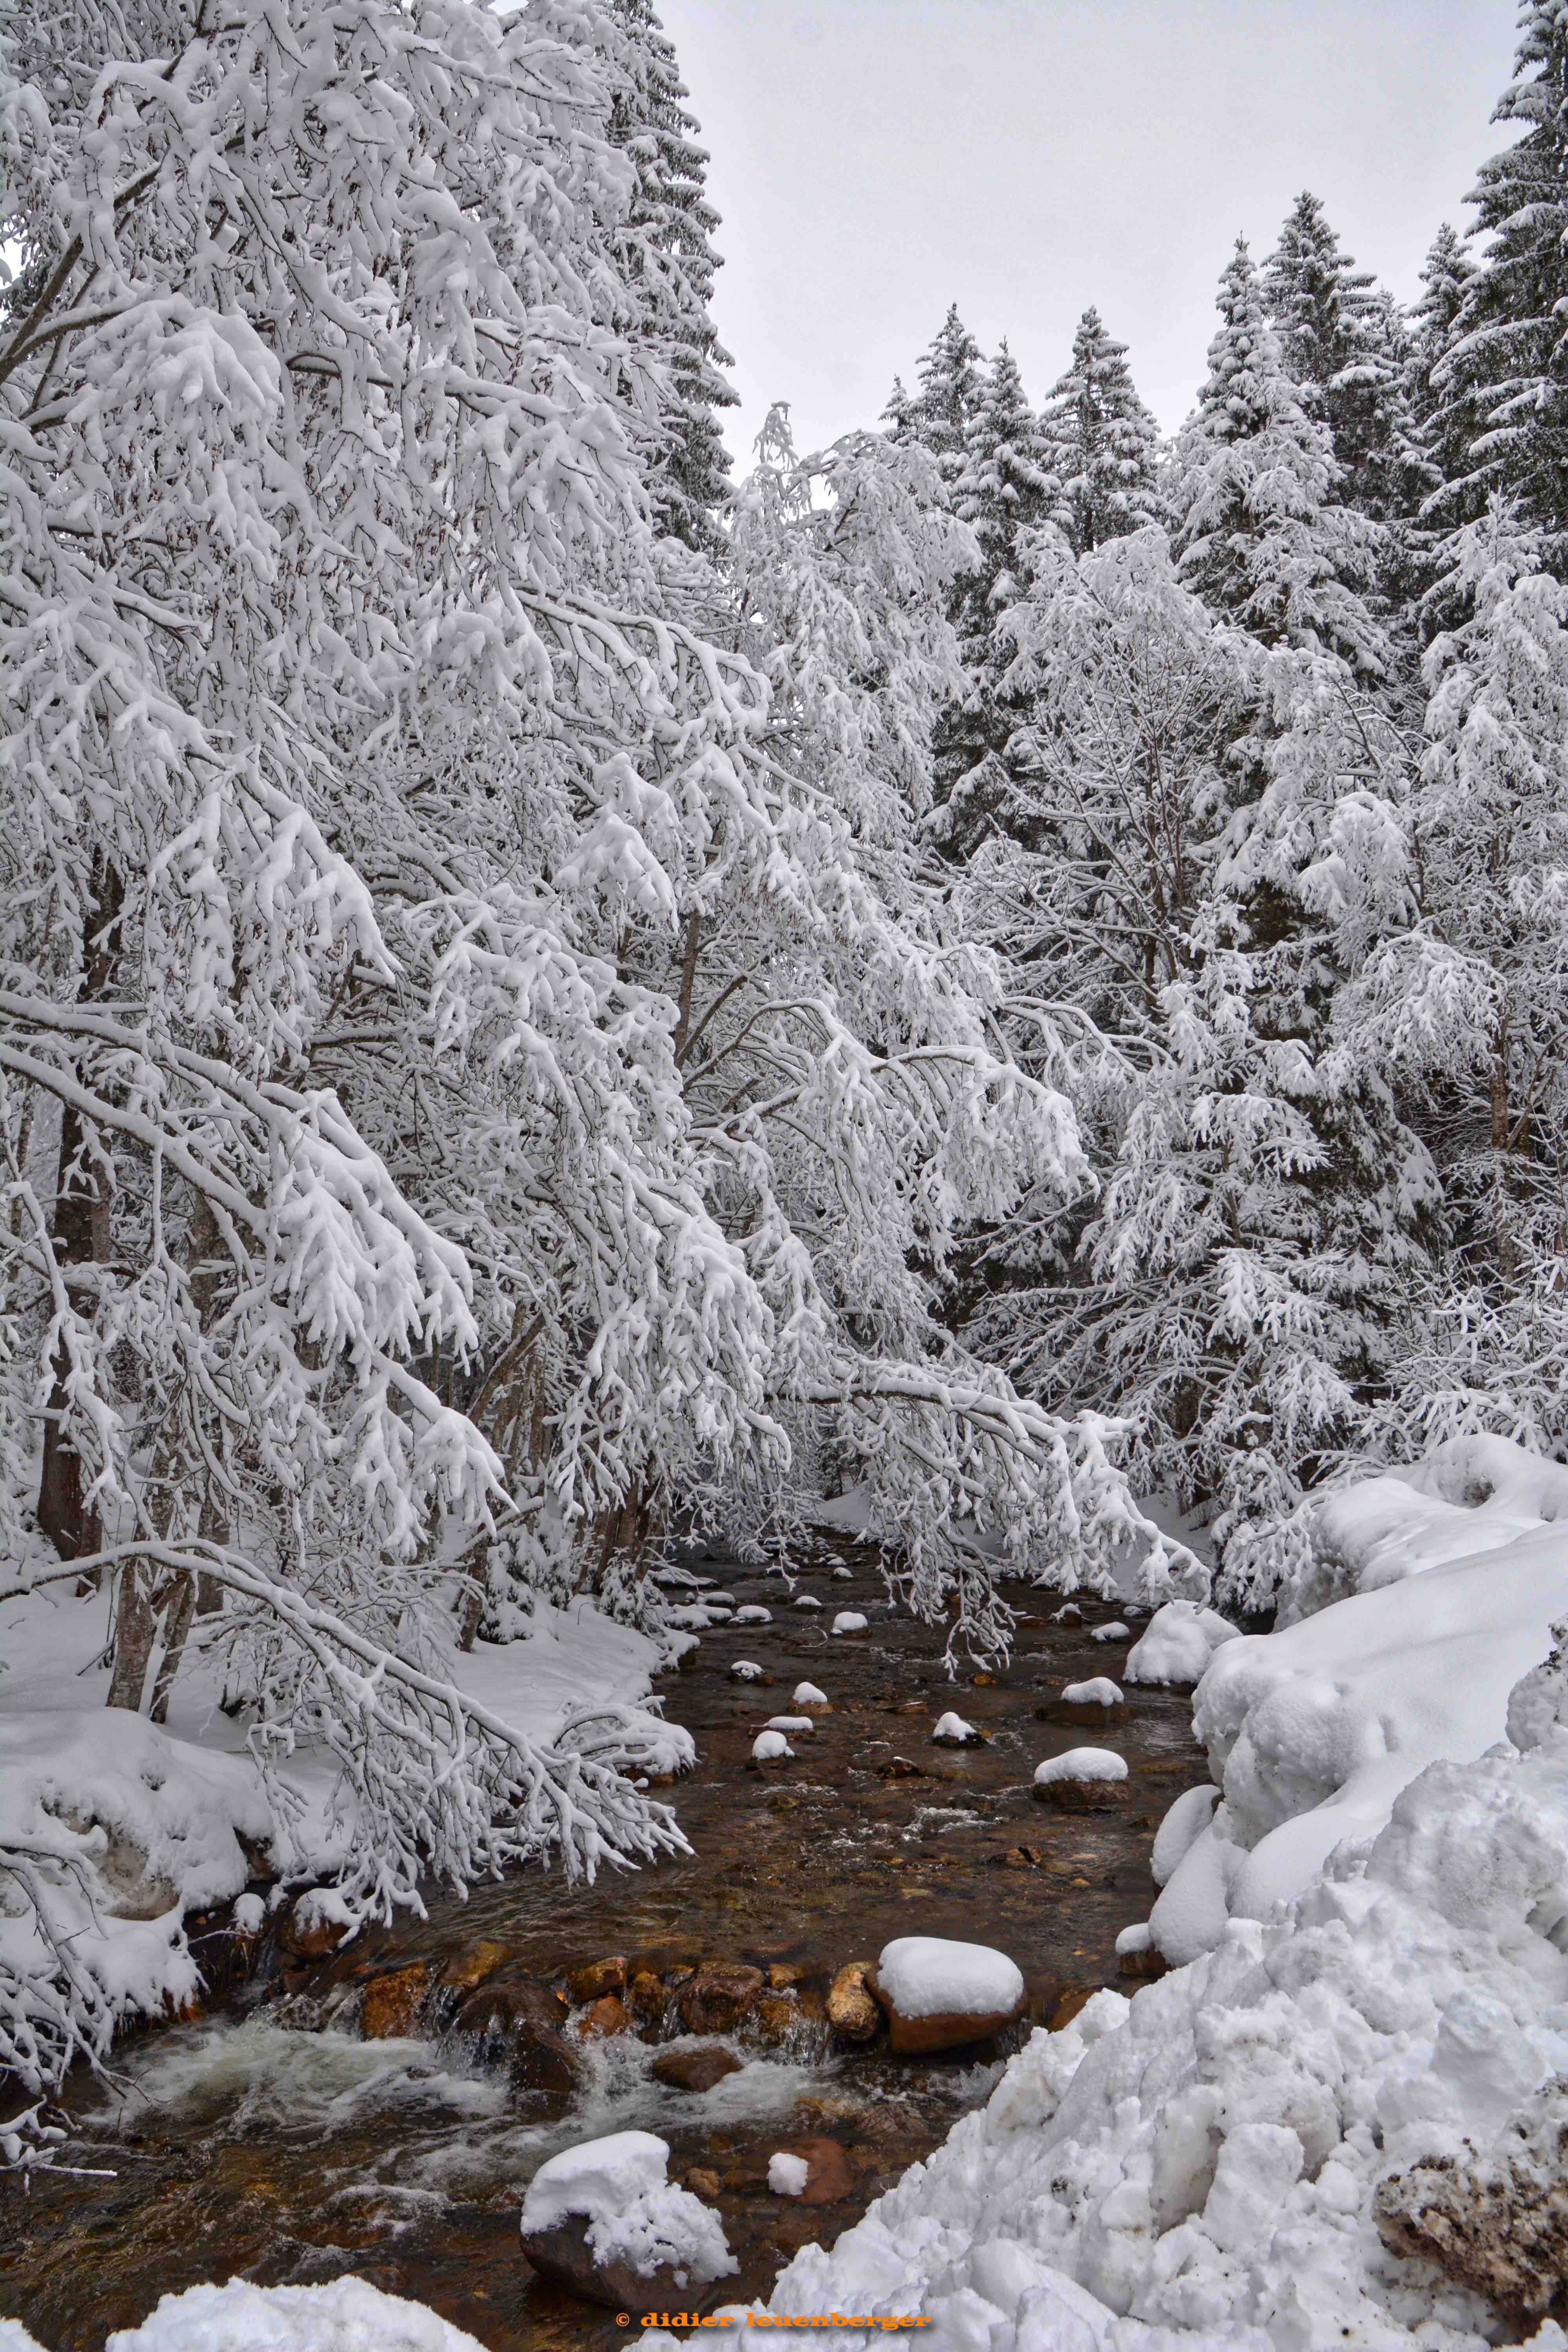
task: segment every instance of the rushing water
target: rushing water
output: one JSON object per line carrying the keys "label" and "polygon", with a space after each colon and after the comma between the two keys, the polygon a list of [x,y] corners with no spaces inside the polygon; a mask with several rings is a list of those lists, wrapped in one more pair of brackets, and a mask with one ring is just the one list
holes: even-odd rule
{"label": "rushing water", "polygon": [[[562,2352],[626,2341],[612,2317],[534,2277],[517,2248],[517,2209],[532,2171],[560,2147],[614,2129],[651,2128],[670,2141],[672,2179],[704,2170],[742,2271],[724,2292],[760,2296],[799,2244],[831,2241],[994,2083],[1007,2044],[918,2060],[833,2049],[812,1993],[838,1964],[910,1931],[987,1941],[1010,1952],[1026,1974],[1034,2021],[1047,2022],[1066,1993],[1116,1979],[1114,1936],[1149,1907],[1148,1846],[1167,1803],[1205,1774],[1184,1695],[1134,1690],[1100,1723],[1038,1719],[1065,1683],[1120,1670],[1127,1644],[1092,1640],[1112,1611],[1086,1601],[1081,1622],[1055,1622],[1043,1599],[1001,1675],[948,1681],[941,1635],[886,1609],[872,1553],[848,1544],[825,1549],[797,1583],[826,1606],[798,1611],[781,1579],[710,1562],[725,1589],[772,1609],[772,1623],[707,1632],[691,1671],[666,1680],[667,1713],[693,1730],[701,1762],[674,1795],[693,1854],[572,1890],[544,1871],[432,1906],[430,1919],[368,1938],[307,1979],[264,1968],[194,2024],[152,2032],[123,2050],[114,2085],[72,2084],[70,2163],[113,2168],[116,2177],[0,2184],[0,2311],[20,2316],[54,2352],[97,2352],[108,2329],[136,2323],[166,2290],[242,2273],[264,2284],[320,2282],[348,2271],[432,2305],[498,2352]],[[426,1961],[437,1974],[485,1937],[506,1946],[509,1964],[548,1981],[611,1953],[665,1972],[706,1957],[809,1969],[797,2024],[772,2042],[740,2030],[740,2070],[696,2097],[656,2081],[651,2065],[679,2021],[584,2045],[574,2095],[521,2092],[426,2006],[432,2039],[362,2041],[357,2021],[365,1982],[379,1971]],[[1131,1767],[1130,1802],[1113,1811],[1069,1815],[1032,1801],[1032,1769],[1042,1758],[1087,1741],[1116,1747]],[[836,2138],[847,2150],[854,2191],[837,2204],[806,2208],[766,2190],[767,2154],[800,2137]],[[834,1706],[779,1770],[748,1769],[752,1738],[804,1678],[825,1688]],[[987,1734],[987,1746],[954,1752],[930,1744],[935,1717],[952,1705]],[[851,1605],[872,1621],[856,1641],[828,1636],[832,1610]],[[741,1684],[728,1671],[741,1655],[757,1661],[772,1682]]]}

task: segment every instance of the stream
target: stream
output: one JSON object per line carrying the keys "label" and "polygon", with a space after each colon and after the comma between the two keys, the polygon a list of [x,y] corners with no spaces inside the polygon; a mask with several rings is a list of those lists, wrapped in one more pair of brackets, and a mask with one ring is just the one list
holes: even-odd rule
{"label": "stream", "polygon": [[[716,2206],[741,2268],[713,2300],[761,2299],[800,2244],[832,2242],[990,2090],[1010,2050],[1078,1996],[1118,1979],[1114,1937],[1152,1906],[1149,1846],[1168,1804],[1208,1772],[1192,1736],[1190,1694],[1128,1686],[1124,1704],[1073,1721],[1057,1703],[1064,1684],[1121,1672],[1130,1642],[1093,1638],[1118,1612],[1084,1594],[1064,1620],[1057,1596],[1013,1588],[1024,1616],[1010,1664],[992,1677],[943,1666],[944,1634],[889,1609],[873,1549],[845,1538],[795,1555],[795,1580],[713,1558],[695,1563],[716,1594],[768,1608],[771,1622],[710,1627],[680,1672],[661,1679],[667,1715],[693,1732],[700,1761],[670,1792],[693,1853],[573,1888],[542,1869],[431,1905],[429,1919],[367,1936],[315,1967],[287,1965],[269,1942],[194,2022],[146,2032],[118,2053],[112,2085],[73,2080],[63,2101],[73,2133],[63,2163],[113,2169],[111,2180],[48,2174],[0,2179],[0,2303],[54,2352],[99,2352],[108,2331],[139,2323],[164,2292],[241,2274],[264,2284],[320,2283],[348,2272],[432,2306],[496,2352],[595,2352],[628,2339],[612,2315],[532,2273],[518,2248],[518,2208],[534,2169],[563,2146],[614,2129],[650,2128],[670,2142],[670,2172]],[[1026,1976],[1028,2019],[992,2042],[921,2059],[835,2046],[822,2003],[834,1969],[910,1932],[986,1942],[1009,1952]],[[580,2042],[575,2088],[529,2085],[475,2022],[474,1991],[529,1979],[549,1988],[612,1956],[663,1996],[626,2031]],[[685,1972],[703,1958],[746,1962],[771,1973],[769,1994],[728,2038],[740,2068],[695,2095],[656,2078],[653,2063],[687,2031],[677,2008]],[[1077,1814],[1032,1801],[1035,1765],[1080,1743],[1114,1746],[1131,1766],[1124,1804]],[[847,2185],[836,2201],[808,2206],[767,2189],[768,2154],[802,2137],[839,2143]],[[752,1740],[806,1679],[832,1702],[784,1765],[752,1768]],[[986,1735],[984,1747],[947,1750],[931,1742],[936,1717],[952,1706]],[[864,1612],[868,1631],[836,1640],[826,1630],[838,1608]],[[380,1979],[379,2040],[363,2039],[368,1989]],[[755,1661],[767,1679],[742,1683],[729,1671],[738,1657]],[[585,2021],[580,2002],[563,2029],[574,2043]]]}

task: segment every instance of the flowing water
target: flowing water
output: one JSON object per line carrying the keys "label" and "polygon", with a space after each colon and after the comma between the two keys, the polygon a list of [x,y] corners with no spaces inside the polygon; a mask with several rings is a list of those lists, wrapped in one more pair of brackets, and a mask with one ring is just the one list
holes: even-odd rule
{"label": "flowing water", "polygon": [[[834,2049],[820,1999],[834,1969],[909,1932],[988,1942],[1011,1953],[1027,1978],[1031,2021],[1047,2023],[1073,1991],[1118,1981],[1114,1937],[1150,1906],[1149,1845],[1167,1804],[1207,1775],[1184,1694],[1127,1688],[1125,1703],[1089,1721],[1064,1719],[1054,1703],[1063,1684],[1120,1671],[1128,1643],[1093,1640],[1113,1610],[1084,1599],[1081,1619],[1055,1620],[1055,1601],[1029,1593],[1012,1663],[995,1677],[947,1673],[942,1633],[889,1610],[871,1549],[845,1541],[816,1551],[795,1586],[722,1561],[700,1563],[718,1590],[769,1607],[772,1622],[707,1630],[687,1672],[665,1678],[667,1713],[695,1734],[700,1763],[672,1792],[692,1854],[572,1889],[542,1870],[431,1906],[429,1920],[366,1937],[317,1969],[286,1969],[269,1950],[195,2023],[147,2032],[121,2052],[111,2093],[88,2080],[69,2086],[70,2164],[112,2168],[117,2177],[0,2180],[0,2303],[56,2352],[98,2352],[107,2331],[139,2322],[164,2292],[241,2273],[264,2284],[317,2283],[350,2272],[434,2306],[496,2352],[572,2352],[627,2340],[612,2315],[543,2282],[520,2254],[517,2214],[527,2181],[545,2157],[579,2139],[636,2126],[670,2141],[672,2179],[698,2172],[742,2265],[721,2299],[761,2297],[798,2245],[831,2242],[987,2092],[1023,2032],[931,2059]],[[439,1978],[463,1979],[481,1941],[505,1947],[507,1969],[552,1983],[610,1954],[677,1984],[680,1969],[705,1958],[746,1961],[801,1978],[765,2031],[744,2021],[731,2041],[742,2068],[698,2096],[664,2085],[650,2069],[682,2026],[672,2007],[637,2032],[583,2044],[574,2094],[519,2090],[485,2045],[452,2031]],[[1129,1760],[1128,1802],[1111,1811],[1068,1814],[1031,1800],[1034,1765],[1077,1744],[1111,1745]],[[836,2139],[847,2156],[850,2191],[833,2204],[806,2206],[767,2190],[768,2154],[803,2137]],[[751,1769],[752,1739],[802,1679],[817,1683],[833,1703],[787,1765]],[[405,2039],[361,2039],[364,1987],[380,1973],[422,1965],[431,1979]],[[935,1718],[951,1706],[986,1734],[985,1746],[953,1751],[931,1744]],[[870,1619],[864,1635],[832,1639],[831,1614],[850,1606]],[[741,1683],[728,1670],[739,1656],[762,1665],[766,1682]]]}

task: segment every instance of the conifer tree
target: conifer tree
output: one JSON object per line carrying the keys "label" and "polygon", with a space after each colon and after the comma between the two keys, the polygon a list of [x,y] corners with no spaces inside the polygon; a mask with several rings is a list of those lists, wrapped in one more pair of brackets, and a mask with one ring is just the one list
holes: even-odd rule
{"label": "conifer tree", "polygon": [[964,463],[969,428],[979,404],[982,384],[982,357],[978,344],[963,323],[953,303],[939,332],[919,362],[920,388],[910,415],[916,437],[936,457],[944,481],[954,482]]}
{"label": "conifer tree", "polygon": [[1060,487],[1052,514],[1078,554],[1157,520],[1158,425],[1136,393],[1127,363],[1127,347],[1112,338],[1092,307],[1084,312],[1075,334],[1071,364],[1053,389],[1044,411],[1043,431]]}
{"label": "conifer tree", "polygon": [[1284,224],[1279,241],[1263,271],[1263,286],[1286,374],[1298,385],[1306,414],[1330,429],[1334,457],[1343,472],[1343,502],[1382,521],[1396,516],[1415,487],[1403,460],[1409,436],[1405,409],[1404,335],[1396,306],[1343,251],[1318,197],[1303,192]]}
{"label": "conifer tree", "polygon": [[721,259],[711,242],[720,219],[705,194],[707,152],[697,142],[698,123],[688,109],[675,51],[649,0],[611,0],[615,91],[606,136],[629,160],[636,179],[630,206],[616,244],[629,301],[614,319],[637,351],[658,362],[668,379],[650,488],[660,527],[696,548],[714,541],[713,515],[731,493],[719,412],[738,403],[723,371],[733,362],[719,342],[709,308]]}
{"label": "conifer tree", "polygon": [[1363,601],[1383,541],[1376,525],[1341,503],[1342,472],[1334,458],[1328,427],[1309,418],[1266,316],[1260,278],[1240,238],[1218,289],[1221,327],[1209,348],[1209,373],[1197,409],[1178,440],[1172,499],[1176,525],[1174,543],[1183,575],[1215,610],[1240,624],[1267,646],[1287,645],[1337,652],[1362,677],[1380,677],[1386,663],[1382,635]]}
{"label": "conifer tree", "polygon": [[880,420],[889,439],[900,445],[918,439],[916,404],[900,375],[896,375]]}
{"label": "conifer tree", "polygon": [[1568,353],[1563,332],[1563,305],[1568,301],[1568,6],[1563,0],[1530,0],[1523,9],[1514,80],[1500,98],[1492,119],[1522,126],[1519,140],[1483,165],[1469,200],[1489,241],[1465,290],[1448,352],[1433,372],[1449,440],[1468,439],[1462,460],[1456,456],[1442,514],[1451,525],[1480,518],[1494,490],[1516,499],[1522,521],[1543,530],[1545,561],[1560,575],[1568,561]]}
{"label": "conifer tree", "polygon": [[953,480],[953,503],[956,513],[972,526],[981,545],[982,567],[977,578],[986,601],[1016,590],[1020,539],[1047,518],[1057,487],[1045,435],[1027,401],[1017,365],[1005,340],[978,388],[966,435],[963,467]]}

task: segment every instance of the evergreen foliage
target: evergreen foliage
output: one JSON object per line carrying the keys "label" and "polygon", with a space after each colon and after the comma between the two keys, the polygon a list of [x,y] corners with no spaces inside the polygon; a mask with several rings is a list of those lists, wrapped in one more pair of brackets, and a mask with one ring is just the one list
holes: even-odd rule
{"label": "evergreen foliage", "polygon": [[1043,414],[1043,431],[1058,486],[1052,516],[1079,555],[1113,538],[1159,520],[1157,477],[1160,438],[1156,423],[1137,394],[1127,362],[1127,347],[1110,335],[1093,307],[1084,312],[1076,331],[1070,366],[1054,387]]}

